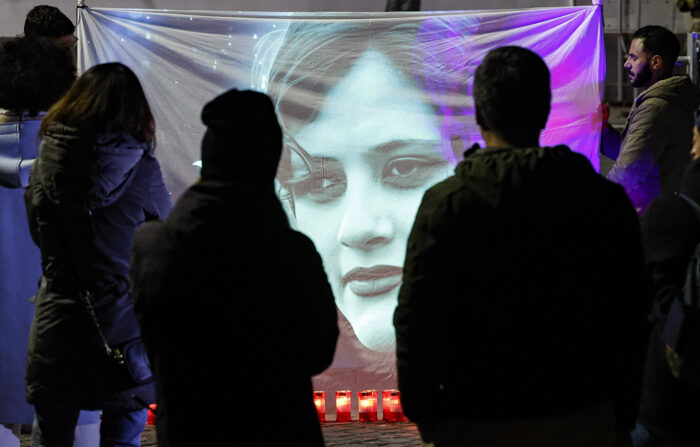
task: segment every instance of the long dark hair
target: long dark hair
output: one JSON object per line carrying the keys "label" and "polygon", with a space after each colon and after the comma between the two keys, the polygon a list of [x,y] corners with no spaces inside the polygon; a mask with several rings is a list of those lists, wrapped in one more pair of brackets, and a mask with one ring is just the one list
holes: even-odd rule
{"label": "long dark hair", "polygon": [[42,136],[50,124],[54,122],[76,128],[83,133],[96,136],[116,134],[129,134],[138,140],[155,144],[155,131],[154,120],[149,105],[137,76],[126,66],[120,63],[108,63],[93,66],[79,78],[62,98],[49,109],[40,130]]}

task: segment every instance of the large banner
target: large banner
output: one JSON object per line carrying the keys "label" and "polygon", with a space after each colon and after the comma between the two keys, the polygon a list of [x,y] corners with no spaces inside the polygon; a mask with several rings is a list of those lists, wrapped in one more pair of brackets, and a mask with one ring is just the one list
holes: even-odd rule
{"label": "large banner", "polygon": [[565,144],[588,157],[597,169],[601,119],[599,110],[605,73],[601,8],[593,7],[435,13],[260,13],[110,9],[81,9],[78,39],[80,71],[99,63],[119,61],[131,67],[141,79],[156,119],[158,146],[156,152],[175,200],[199,175],[199,146],[204,130],[198,116],[204,103],[230,88],[262,90],[272,96],[285,136],[284,151],[277,177],[277,189],[294,227],[310,236],[320,253],[336,298],[342,334],[332,367],[315,380],[315,387],[331,393],[336,390],[390,389],[396,387],[393,316],[400,284],[407,237],[424,190],[450,175],[466,149],[476,143],[483,145],[475,120],[471,90],[474,71],[489,50],[503,45],[520,45],[541,54],[552,73],[553,102],[551,115],[541,138],[541,145]]}

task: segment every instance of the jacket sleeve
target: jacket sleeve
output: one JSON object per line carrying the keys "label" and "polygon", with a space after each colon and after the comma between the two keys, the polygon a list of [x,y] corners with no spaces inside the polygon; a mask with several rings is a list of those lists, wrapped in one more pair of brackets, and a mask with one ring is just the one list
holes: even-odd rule
{"label": "jacket sleeve", "polygon": [[134,309],[142,331],[142,335],[149,354],[153,355],[163,344],[159,337],[168,337],[162,325],[172,319],[165,317],[169,307],[165,305],[167,299],[174,300],[177,292],[182,292],[181,284],[176,280],[180,279],[171,272],[171,260],[175,255],[168,249],[171,245],[162,222],[148,222],[135,231],[129,275],[131,294],[134,301]]}
{"label": "jacket sleeve", "polygon": [[148,216],[147,220],[164,219],[169,213],[173,206],[170,194],[165,184],[159,163],[155,158],[151,158],[151,163],[154,163],[151,180],[149,187],[150,197],[151,199],[148,207],[146,210]]}
{"label": "jacket sleeve", "polygon": [[608,179],[621,185],[628,194],[638,188],[650,173],[654,169],[664,147],[664,137],[668,131],[665,121],[664,106],[654,101],[644,101],[636,110],[628,125],[627,132],[622,142],[621,151],[614,164],[607,176]]}
{"label": "jacket sleeve", "polygon": [[394,316],[394,325],[396,330],[398,379],[403,409],[407,417],[417,423],[424,441],[431,442],[434,425],[439,416],[438,403],[441,390],[441,380],[436,373],[441,370],[439,362],[444,355],[440,350],[445,344],[440,342],[440,323],[445,321],[439,314],[443,302],[450,302],[450,287],[445,285],[449,276],[449,260],[445,250],[450,246],[449,241],[441,240],[440,236],[445,233],[432,226],[431,221],[450,221],[443,211],[436,212],[431,205],[430,190],[424,196],[408,240],[402,285],[399,292],[398,303]]}
{"label": "jacket sleeve", "polygon": [[333,359],[339,333],[337,321],[337,313],[334,297],[325,272],[322,261],[312,242],[308,238],[296,232],[298,249],[292,251],[295,257],[296,264],[295,274],[298,302],[298,314],[300,321],[294,323],[299,337],[298,344],[299,350],[297,354],[300,365],[304,365],[309,375],[319,374],[329,366]]}

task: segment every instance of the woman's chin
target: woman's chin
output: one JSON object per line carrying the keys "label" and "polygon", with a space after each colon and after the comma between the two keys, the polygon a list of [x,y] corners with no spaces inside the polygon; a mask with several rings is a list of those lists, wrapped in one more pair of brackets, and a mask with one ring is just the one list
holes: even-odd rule
{"label": "woman's chin", "polygon": [[362,345],[371,350],[379,352],[389,352],[395,350],[395,334],[393,326],[382,328],[375,327],[367,328],[352,326],[358,339]]}

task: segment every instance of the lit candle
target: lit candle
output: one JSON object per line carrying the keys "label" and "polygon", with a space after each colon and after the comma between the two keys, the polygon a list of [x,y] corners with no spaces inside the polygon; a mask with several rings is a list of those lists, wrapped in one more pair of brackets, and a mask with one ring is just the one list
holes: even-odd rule
{"label": "lit candle", "polygon": [[352,394],[350,390],[343,390],[339,391],[336,391],[336,422],[347,422],[351,421],[351,398]]}
{"label": "lit candle", "polygon": [[326,421],[325,414],[326,408],[325,401],[326,395],[325,391],[314,391],[313,394],[314,405],[315,405],[319,419],[322,423]]}
{"label": "lit candle", "polygon": [[148,406],[147,417],[147,425],[155,425],[156,421],[156,417],[155,413],[157,410],[157,405],[155,404],[151,404]]}
{"label": "lit candle", "polygon": [[382,393],[383,420],[389,422],[398,422],[405,421],[406,419],[403,412],[400,400],[400,392],[397,390],[384,390]]}
{"label": "lit candle", "polygon": [[358,393],[359,401],[359,422],[372,422],[377,420],[377,408],[378,392],[375,390],[366,390]]}

